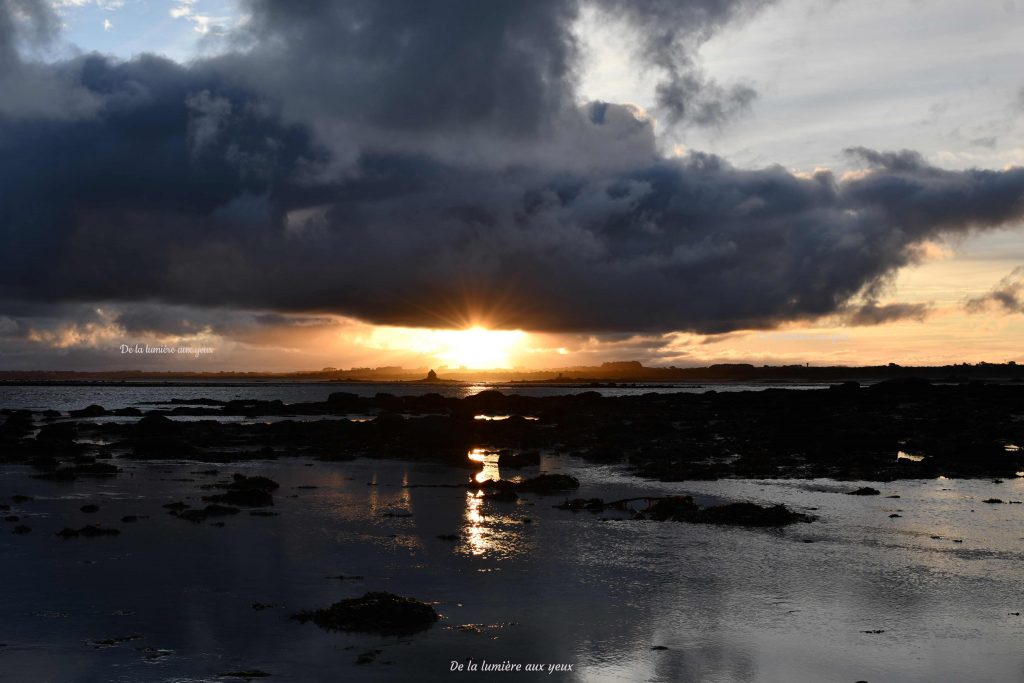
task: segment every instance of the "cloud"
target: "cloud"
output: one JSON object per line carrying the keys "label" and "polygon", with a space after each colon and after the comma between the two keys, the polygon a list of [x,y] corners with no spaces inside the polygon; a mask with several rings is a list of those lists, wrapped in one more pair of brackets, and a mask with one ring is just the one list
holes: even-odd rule
{"label": "cloud", "polygon": [[869,301],[858,306],[850,306],[843,319],[847,324],[857,326],[869,326],[885,324],[905,320],[912,320],[919,321],[924,320],[931,311],[931,304],[896,303],[880,305],[874,301]]}
{"label": "cloud", "polygon": [[981,296],[967,299],[964,306],[968,313],[981,313],[986,311],[993,310],[1007,314],[1024,313],[1024,265],[1016,268],[1003,278],[988,292]]}
{"label": "cloud", "polygon": [[602,0],[596,4],[608,14],[625,22],[635,32],[636,55],[645,63],[659,70],[664,76],[656,87],[656,99],[668,123],[701,126],[719,126],[748,109],[757,97],[756,91],[748,84],[721,85],[701,71],[696,53],[699,47],[724,27],[750,17],[765,6],[772,4],[772,0],[697,0],[686,2],[661,2],[639,3],[628,0]]}
{"label": "cloud", "polygon": [[[49,65],[17,59],[8,66],[16,96],[0,102],[0,310],[98,302],[215,311],[264,311],[289,316],[348,316],[383,325],[457,326],[470,322],[557,332],[659,335],[670,330],[717,334],[848,312],[853,302],[870,300],[895,272],[947,237],[1019,223],[1024,217],[1024,169],[954,171],[937,168],[912,151],[849,150],[863,170],[837,179],[828,170],[800,176],[777,166],[743,170],[712,154],[661,155],[650,115],[631,104],[576,101],[577,56],[571,26],[579,10],[576,2],[474,4],[352,1],[299,7],[293,3],[250,2],[251,19],[233,35],[231,52],[185,65],[149,55],[122,62],[91,54]],[[668,6],[604,3],[602,7],[632,26],[668,32],[642,50],[674,79],[696,78],[691,56],[701,41],[764,3],[712,2]],[[681,95],[684,116],[697,121],[717,91],[706,83]],[[865,321],[919,314],[913,309],[872,304],[857,314]],[[119,324],[128,329],[163,328],[142,314],[127,314]],[[194,315],[185,323],[161,322],[182,335],[203,327]],[[3,33],[13,14],[0,9],[0,41]],[[689,50],[675,61],[666,61],[679,45]]]}

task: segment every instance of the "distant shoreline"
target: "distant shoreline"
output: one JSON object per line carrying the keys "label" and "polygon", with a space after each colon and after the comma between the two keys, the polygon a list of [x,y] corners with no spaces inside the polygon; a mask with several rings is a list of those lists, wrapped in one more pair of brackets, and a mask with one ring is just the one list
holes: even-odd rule
{"label": "distant shoreline", "polygon": [[846,381],[868,382],[911,377],[954,383],[979,380],[1009,382],[1024,381],[1024,366],[1012,362],[1001,364],[986,363],[937,366],[902,366],[894,364],[879,366],[756,366],[749,364],[720,364],[703,367],[646,367],[637,361],[605,363],[599,366],[540,370],[439,370],[436,379],[427,379],[427,369],[373,368],[272,373],[268,372],[172,372],[128,371],[0,371],[0,386],[35,385],[99,385],[124,384],[139,385],[204,384],[224,386],[262,384],[326,383],[335,384],[457,385],[479,383],[576,387],[588,384],[649,384],[653,385],[719,383],[834,383]]}

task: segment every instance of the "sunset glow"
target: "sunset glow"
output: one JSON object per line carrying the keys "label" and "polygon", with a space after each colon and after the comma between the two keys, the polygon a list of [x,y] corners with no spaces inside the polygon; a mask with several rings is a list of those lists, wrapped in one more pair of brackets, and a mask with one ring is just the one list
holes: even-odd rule
{"label": "sunset glow", "polygon": [[522,349],[528,337],[524,331],[490,330],[480,326],[459,330],[446,330],[391,327],[376,327],[360,341],[366,347],[389,351],[414,354],[422,361],[440,366],[473,369],[511,368],[514,364],[514,354]]}

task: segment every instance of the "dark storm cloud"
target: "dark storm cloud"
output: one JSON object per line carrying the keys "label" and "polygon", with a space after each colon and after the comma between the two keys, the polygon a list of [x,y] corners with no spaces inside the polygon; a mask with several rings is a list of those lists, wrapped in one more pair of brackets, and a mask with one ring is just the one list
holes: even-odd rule
{"label": "dark storm cloud", "polygon": [[[921,242],[1021,221],[1024,169],[948,171],[931,166],[913,152],[850,151],[868,169],[840,180],[825,171],[806,178],[776,167],[744,171],[706,153],[666,159],[657,151],[652,122],[634,107],[600,102],[577,105],[574,87],[576,48],[570,27],[580,8],[575,2],[395,2],[251,3],[252,20],[233,53],[184,66],[152,55],[121,63],[94,54],[46,66],[13,58],[7,73],[24,87],[25,101],[0,105],[0,309],[101,301],[152,307],[121,312],[114,324],[139,333],[237,329],[201,311],[261,310],[284,316],[338,313],[378,323],[439,326],[473,321],[554,331],[692,331],[718,333],[846,312],[866,299],[865,322],[899,313],[870,303],[896,270],[914,260]],[[674,78],[697,78],[692,50],[716,30],[764,3],[723,2],[626,4],[601,2],[603,9],[630,25],[666,34],[639,49]],[[684,117],[716,119],[717,91],[707,81],[682,98]],[[0,5],[5,20],[14,16],[9,2]]]}
{"label": "dark storm cloud", "polygon": [[964,305],[968,313],[979,313],[989,310],[995,310],[1006,314],[1019,313],[1024,313],[1024,265],[1014,269],[1010,274],[1003,278],[988,292],[982,296],[968,299]]}
{"label": "dark storm cloud", "polygon": [[861,305],[851,307],[844,317],[846,323],[855,326],[868,326],[885,324],[905,320],[923,320],[931,312],[931,306],[927,304],[896,303],[880,305],[876,302],[870,301]]}
{"label": "dark storm cloud", "polygon": [[227,68],[237,68],[239,77],[284,97],[297,110],[315,117],[333,116],[352,124],[366,124],[427,134],[484,125],[512,134],[535,134],[572,102],[571,74],[576,50],[569,31],[577,13],[577,3],[564,0],[491,0],[483,3],[460,0],[353,0],[342,2],[252,0],[246,5],[252,17],[242,38],[253,45],[251,53],[224,60]]}

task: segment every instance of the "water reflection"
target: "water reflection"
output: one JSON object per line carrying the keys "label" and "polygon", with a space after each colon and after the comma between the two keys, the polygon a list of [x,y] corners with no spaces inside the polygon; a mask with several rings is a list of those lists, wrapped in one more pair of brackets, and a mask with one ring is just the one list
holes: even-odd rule
{"label": "water reflection", "polygon": [[488,450],[484,448],[475,448],[468,452],[469,460],[483,464],[482,470],[474,476],[475,481],[482,482],[489,480],[499,481],[501,478],[499,467],[499,460],[500,456],[498,452]]}
{"label": "water reflection", "polygon": [[465,534],[466,542],[472,554],[481,555],[491,548],[486,536],[485,519],[482,511],[483,495],[481,491],[467,493],[466,523]]}
{"label": "water reflection", "polygon": [[496,502],[486,498],[482,491],[470,492],[466,493],[466,504],[460,551],[476,557],[490,556],[499,559],[506,559],[527,554],[533,550],[535,543],[525,532],[529,527],[517,514],[518,504],[508,502]]}
{"label": "water reflection", "polygon": [[[524,521],[516,514],[520,504],[516,501],[496,501],[488,498],[482,490],[466,492],[462,551],[477,556],[492,555],[504,558],[529,552],[532,543],[527,543],[523,533]],[[482,469],[473,476],[478,484],[489,480],[498,481],[502,479],[499,467],[501,452],[479,447],[471,450],[467,454],[470,461],[481,464]],[[513,482],[520,477],[512,477]]]}
{"label": "water reflection", "polygon": [[376,470],[372,474],[370,480],[367,484],[368,492],[368,505],[370,513],[375,516],[388,513],[412,514],[412,496],[408,487],[409,481],[408,470],[403,470],[401,484],[398,489],[387,489],[385,493],[381,491],[381,484]]}
{"label": "water reflection", "polygon": [[901,450],[897,454],[897,460],[907,460],[915,462],[922,462],[926,457],[922,455],[909,453]]}

